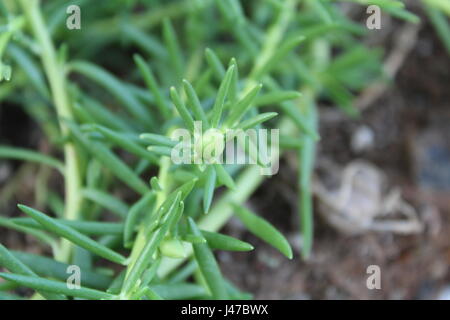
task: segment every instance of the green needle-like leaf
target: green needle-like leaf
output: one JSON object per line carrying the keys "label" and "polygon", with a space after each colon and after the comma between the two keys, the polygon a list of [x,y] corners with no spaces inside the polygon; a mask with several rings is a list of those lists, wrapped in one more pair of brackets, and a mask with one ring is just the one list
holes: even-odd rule
{"label": "green needle-like leaf", "polygon": [[186,107],[184,103],[181,99],[177,91],[174,87],[170,87],[170,93],[172,101],[174,104],[177,110],[184,122],[187,128],[192,132],[194,131],[194,121],[191,115]]}
{"label": "green needle-like leaf", "polygon": [[127,121],[128,119],[122,115],[114,113],[96,100],[91,98],[86,95],[82,95],[80,98],[80,102],[75,104],[74,109],[78,108],[84,110],[91,117],[95,119],[97,124],[101,124],[115,130],[127,132],[133,132],[133,129]]}
{"label": "green needle-like leaf", "polygon": [[5,146],[0,146],[0,158],[25,160],[31,162],[35,162],[44,164],[55,168],[62,174],[64,174],[64,164],[58,160],[48,156],[39,153],[34,151],[21,148]]}
{"label": "green needle-like leaf", "polygon": [[69,296],[87,299],[108,300],[115,298],[113,295],[100,291],[92,289],[84,288],[82,287],[78,289],[69,289],[66,282],[62,282],[50,280],[45,279],[36,277],[26,276],[16,274],[0,273],[0,277],[4,278],[5,280],[12,281],[21,285],[32,288],[32,289],[49,291],[58,294],[63,294]]}
{"label": "green needle-like leaf", "polygon": [[224,77],[225,73],[225,69],[222,64],[220,60],[217,56],[214,51],[209,48],[206,48],[205,53],[206,59],[211,69],[214,73],[214,74],[217,79],[221,79]]}
{"label": "green needle-like leaf", "polygon": [[[200,270],[206,282],[211,293],[215,299],[223,300],[228,298],[227,292],[225,286],[224,280],[218,265],[215,259],[213,254],[207,244],[203,243],[193,244],[194,254]],[[188,219],[191,232],[197,236],[203,236],[194,221],[189,217]]]}
{"label": "green needle-like leaf", "polygon": [[[171,300],[191,299],[200,298],[207,296],[206,290],[201,286],[189,283],[179,283],[175,284],[159,284],[151,285],[149,288],[162,299]],[[154,297],[151,299],[155,299]]]}
{"label": "green needle-like leaf", "polygon": [[184,79],[183,81],[183,85],[185,92],[187,96],[188,105],[189,105],[196,119],[202,121],[203,125],[205,125],[207,130],[210,126],[204,110],[194,89],[188,80]]}
{"label": "green needle-like leaf", "polygon": [[275,117],[279,114],[275,112],[268,112],[266,113],[262,113],[255,116],[251,118],[241,122],[237,127],[239,129],[245,130],[251,128],[252,128]]}
{"label": "green needle-like leaf", "polygon": [[[68,277],[67,269],[71,265],[59,262],[49,258],[33,254],[16,251],[12,251],[13,255],[16,257],[26,265],[38,275],[40,276],[54,278],[62,281],[66,281]],[[111,278],[102,274],[94,272],[88,269],[83,268],[80,274],[80,281],[84,286],[103,290],[108,287],[112,280]],[[12,271],[16,274],[20,272]]]}
{"label": "green needle-like leaf", "polygon": [[71,69],[88,77],[101,85],[114,95],[117,99],[123,103],[123,104],[134,117],[144,125],[153,128],[157,127],[155,121],[148,111],[134,95],[116,78],[112,74],[97,66],[88,62],[82,61],[75,61],[70,64]]}
{"label": "green needle-like leaf", "polygon": [[147,150],[158,155],[163,156],[171,157],[172,152],[172,148],[168,147],[158,146],[151,146],[147,148]]}
{"label": "green needle-like leaf", "polygon": [[39,68],[27,53],[21,47],[11,44],[8,47],[8,51],[11,51],[11,56],[24,71],[26,74],[32,85],[34,85],[39,93],[44,97],[48,99],[50,97],[48,88],[45,81],[41,71]]}
{"label": "green needle-like leaf", "polygon": [[141,139],[153,145],[160,146],[172,147],[176,146],[177,142],[165,136],[161,135],[148,133],[144,133],[139,136],[140,138]]}
{"label": "green needle-like leaf", "polygon": [[202,230],[201,232],[208,244],[211,249],[215,249],[231,251],[250,251],[254,249],[252,245],[248,243],[232,237],[225,235],[219,233],[206,231]]}
{"label": "green needle-like leaf", "polygon": [[[30,268],[17,258],[6,248],[0,243],[0,266],[4,267],[10,271],[17,274],[22,275],[31,276],[29,277],[37,278],[37,276]],[[49,293],[39,288],[35,289],[40,292],[45,298],[52,300],[61,300],[66,298],[58,294],[53,293]]]}
{"label": "green needle-like leaf", "polygon": [[129,209],[127,205],[123,202],[115,197],[114,197],[109,194],[99,190],[91,189],[83,189],[81,192],[84,198],[88,199],[96,203],[123,218],[127,215]]}
{"label": "green needle-like leaf", "polygon": [[193,178],[193,179],[185,183],[174,191],[177,192],[181,192],[181,200],[184,201],[189,194],[190,194],[193,189],[195,185],[198,180],[198,178]]}
{"label": "green needle-like leaf", "polygon": [[41,224],[48,230],[53,232],[58,235],[91,252],[111,261],[125,265],[126,258],[106,247],[82,234],[70,227],[65,225],[46,215],[45,214],[27,206],[19,204],[19,209]]}
{"label": "green needle-like leaf", "polygon": [[169,53],[169,60],[175,71],[178,79],[183,73],[184,65],[182,52],[179,46],[179,42],[176,36],[176,34],[170,21],[168,18],[163,20],[163,38],[167,49]]}
{"label": "green needle-like leaf", "polygon": [[158,108],[162,115],[166,118],[170,118],[170,110],[168,105],[156,82],[154,76],[149,67],[142,57],[136,54],[134,56],[134,60],[140,71],[148,88],[149,88],[155,99],[155,102]]}
{"label": "green needle-like leaf", "polygon": [[234,182],[232,177],[230,175],[226,170],[222,164],[213,164],[215,170],[219,181],[229,188],[230,189],[235,190],[236,186]]}
{"label": "green needle-like leaf", "polygon": [[[124,225],[120,223],[103,222],[89,221],[75,221],[71,220],[55,219],[55,220],[76,230],[83,234],[90,235],[121,235],[123,231]],[[14,218],[10,220],[16,224],[32,228],[36,228],[40,229],[43,228],[41,224],[34,220],[30,218]]]}
{"label": "green needle-like leaf", "polygon": [[[437,32],[443,43],[446,49],[448,54],[450,55],[450,24],[449,20],[445,17],[444,13],[437,9],[432,7],[431,3],[433,3],[433,0],[424,1],[424,8],[426,13]],[[450,4],[446,3],[449,17],[450,15]]]}
{"label": "green needle-like leaf", "polygon": [[228,69],[222,81],[218,91],[214,106],[211,112],[211,125],[213,128],[217,127],[221,118],[222,113],[226,98],[233,78],[234,70],[234,65],[231,65]]}
{"label": "green needle-like leaf", "polygon": [[281,233],[277,230],[267,221],[241,206],[233,205],[236,213],[239,218],[249,231],[277,249],[287,257],[292,260],[293,255],[291,247],[289,243]]}
{"label": "green needle-like leaf", "polygon": [[147,298],[151,300],[164,300],[163,298],[152,289],[148,287],[147,288],[143,288],[145,289],[144,293]]}
{"label": "green needle-like leaf", "polygon": [[235,125],[248,110],[251,106],[260,90],[262,88],[262,84],[256,84],[247,94],[247,95],[234,106],[232,108],[230,113],[225,122],[225,126],[227,127],[231,127]]}
{"label": "green needle-like leaf", "polygon": [[144,194],[149,191],[149,187],[121,160],[116,156],[109,150],[101,144],[87,139],[76,125],[70,122],[66,122],[71,131],[71,132],[80,143],[100,162],[110,169],[113,174],[115,175],[125,183],[138,192]]}
{"label": "green needle-like leaf", "polygon": [[153,190],[157,192],[162,191],[163,189],[160,184],[158,178],[155,176],[151,178],[150,183],[151,185]]}
{"label": "green needle-like leaf", "polygon": [[56,239],[44,232],[43,231],[23,226],[13,222],[12,219],[7,219],[0,216],[0,226],[3,227],[30,235],[34,237],[40,241],[47,244],[52,248],[56,248],[57,243]]}
{"label": "green needle-like leaf", "polygon": [[97,125],[93,125],[92,128],[102,134],[109,141],[136,155],[141,158],[145,159],[154,164],[158,163],[158,159],[153,155],[149,153],[146,149],[137,143],[133,141],[123,134],[114,131],[102,126]]}
{"label": "green needle-like leaf", "polygon": [[206,175],[203,202],[204,213],[208,213],[211,205],[214,193],[216,181],[216,171],[214,166],[210,165],[209,165],[206,171]]}
{"label": "green needle-like leaf", "polygon": [[302,96],[300,92],[294,91],[276,91],[268,93],[267,93],[260,96],[255,99],[255,106],[275,105],[285,101],[297,99],[301,97]]}
{"label": "green needle-like leaf", "polygon": [[147,32],[142,31],[137,27],[135,25],[124,22],[120,27],[122,32],[123,32],[126,39],[133,42],[143,50],[147,53],[156,57],[161,58],[165,58],[166,54],[167,54],[166,50],[162,44],[154,37]]}
{"label": "green needle-like leaf", "polygon": [[233,103],[237,102],[238,97],[239,85],[239,81],[238,66],[235,58],[231,58],[230,63],[229,61],[229,66],[234,66],[234,71],[229,90],[229,100]]}

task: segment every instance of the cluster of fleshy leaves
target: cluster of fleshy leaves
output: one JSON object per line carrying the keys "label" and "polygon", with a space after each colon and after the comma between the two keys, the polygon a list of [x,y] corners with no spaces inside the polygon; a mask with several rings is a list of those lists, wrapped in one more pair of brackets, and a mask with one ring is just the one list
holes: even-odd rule
{"label": "cluster of fleshy leaves", "polygon": [[[0,99],[11,105],[18,104],[37,122],[53,148],[64,150],[64,161],[36,151],[10,146],[0,146],[0,158],[24,160],[26,164],[37,163],[42,168],[54,168],[66,181],[65,197],[50,187],[50,174],[36,181],[36,209],[19,204],[23,217],[0,217],[0,226],[25,233],[37,239],[52,252],[53,258],[8,249],[0,244],[0,266],[9,271],[0,273],[0,297],[21,298],[8,292],[18,287],[34,288],[38,297],[49,299],[182,299],[189,298],[242,299],[251,297],[224,278],[213,250],[251,251],[254,245],[218,232],[233,214],[249,231],[291,259],[294,255],[288,241],[273,225],[243,205],[263,179],[257,165],[189,164],[175,165],[169,159],[176,142],[169,133],[181,127],[193,132],[195,121],[200,121],[204,129],[214,128],[222,132],[228,129],[281,128],[280,145],[282,152],[294,152],[298,158],[299,215],[301,226],[303,256],[308,257],[312,243],[312,204],[310,186],[316,144],[318,140],[316,100],[323,99],[335,104],[351,116],[358,116],[351,103],[354,95],[380,74],[379,51],[366,48],[359,41],[365,29],[346,18],[332,1],[261,1],[246,3],[235,0],[163,1],[129,1],[125,10],[122,1],[102,1],[93,6],[85,0],[70,1],[81,6],[83,14],[82,31],[69,31],[64,28],[66,2],[54,1],[41,6],[37,0],[6,1],[1,11],[1,23],[8,32],[0,34],[0,59],[4,52],[14,68],[14,76],[0,91]],[[81,267],[81,288],[75,290],[66,284],[70,264]],[[396,15],[411,18],[401,7],[381,2]],[[113,267],[98,267],[97,259],[103,259],[117,265]],[[215,140],[193,147],[199,153]],[[8,79],[10,74],[1,64],[3,77]],[[18,191],[18,186],[12,181],[8,188]],[[53,44],[64,41],[56,50]],[[130,58],[129,51],[140,53]],[[222,196],[214,196],[220,187]],[[100,66],[107,65],[112,72]]]}

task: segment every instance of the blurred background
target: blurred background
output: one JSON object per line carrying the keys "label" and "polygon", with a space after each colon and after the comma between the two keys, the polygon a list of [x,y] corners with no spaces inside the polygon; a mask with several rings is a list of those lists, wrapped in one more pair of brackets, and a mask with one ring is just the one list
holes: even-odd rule
{"label": "blurred background", "polygon": [[[355,105],[362,114],[358,119],[350,118],[329,102],[319,102],[321,140],[318,146],[314,187],[315,220],[313,253],[307,262],[299,258],[297,246],[294,261],[287,260],[276,251],[252,236],[235,219],[228,224],[224,232],[254,244],[257,249],[249,253],[219,252],[218,257],[225,275],[241,289],[254,293],[256,299],[450,299],[450,125],[450,63],[449,54],[418,1],[406,1],[408,9],[423,19],[417,25],[395,19],[383,13],[381,30],[371,30],[361,41],[370,47],[383,47],[383,68],[393,81],[373,83],[358,94]],[[294,153],[287,152],[280,165],[280,172],[263,183],[247,204],[280,229],[294,245],[299,243],[296,185],[297,166]],[[17,216],[16,203],[32,203],[45,196],[47,183],[60,192],[64,184],[45,167],[18,161],[0,159],[0,216]],[[83,33],[85,26],[73,35],[78,46],[70,45],[72,56],[86,55],[117,76],[126,73],[132,64],[131,56],[137,47],[120,40],[102,45],[101,41],[113,36],[106,22],[90,33]],[[0,98],[0,144],[25,147],[45,152],[51,150],[50,144],[29,110],[10,100]],[[0,227],[0,242],[13,249],[37,253],[43,252],[33,238]],[[352,20],[364,26],[367,15],[364,6],[346,3],[341,8]],[[381,272],[381,290],[368,290],[366,285],[368,265],[379,265]],[[99,46],[81,46],[84,40]],[[92,32],[105,32],[104,36],[94,37]],[[115,20],[112,16],[104,18],[113,24]]]}
{"label": "blurred background", "polygon": [[[331,190],[337,190],[330,172],[336,169],[342,173],[357,161],[365,161],[364,168],[376,166],[377,174],[384,176],[384,190],[398,188],[406,203],[412,206],[422,226],[420,232],[415,232],[413,227],[407,231],[363,231],[359,234],[351,234],[354,226],[345,231],[329,217],[331,208],[320,206],[323,198],[318,191],[315,196],[315,235],[312,258],[306,262],[299,259],[291,263],[269,248],[257,250],[249,255],[223,253],[227,273],[235,282],[244,284],[260,294],[256,297],[275,299],[450,299],[450,128],[450,61],[448,53],[416,1],[410,1],[407,7],[423,19],[419,26],[401,22],[383,15],[382,30],[368,33],[367,43],[383,46],[386,51],[385,68],[394,75],[394,82],[383,88],[375,86],[364,91],[355,104],[363,111],[360,120],[352,120],[328,105],[321,105],[320,133],[322,138],[318,148],[315,179],[323,184],[326,180]],[[277,226],[282,226],[293,240],[298,237],[297,226],[295,183],[292,178],[296,173],[295,161],[289,163],[289,155],[280,168],[280,172],[261,187],[252,199],[253,205]],[[360,214],[380,200],[381,207],[388,199],[367,196],[372,192],[358,192],[356,187],[355,196],[346,208],[350,214],[354,210]],[[381,290],[366,290],[367,269],[368,265],[379,265],[381,272]],[[347,9],[354,19],[364,18],[363,8],[350,5]],[[374,188],[378,188],[378,180],[372,173],[362,177]],[[246,273],[249,267],[253,272]]]}

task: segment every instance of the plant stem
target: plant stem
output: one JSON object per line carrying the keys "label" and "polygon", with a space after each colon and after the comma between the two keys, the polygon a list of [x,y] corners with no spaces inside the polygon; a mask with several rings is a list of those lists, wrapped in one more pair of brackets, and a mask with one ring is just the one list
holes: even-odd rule
{"label": "plant stem", "polygon": [[[38,0],[20,0],[22,8],[25,13],[28,22],[40,46],[41,59],[50,85],[53,100],[58,116],[60,120],[59,124],[62,134],[65,136],[69,134],[69,130],[63,121],[73,119],[68,96],[66,90],[66,81],[64,71],[62,67],[58,61],[54,46],[51,40],[41,13]],[[65,198],[66,203],[64,217],[69,220],[74,220],[78,219],[81,205],[81,197],[80,193],[81,187],[81,179],[79,163],[75,146],[69,142],[64,145],[65,169]],[[68,241],[63,241],[57,258],[62,261],[69,261],[71,254],[72,245]]]}

